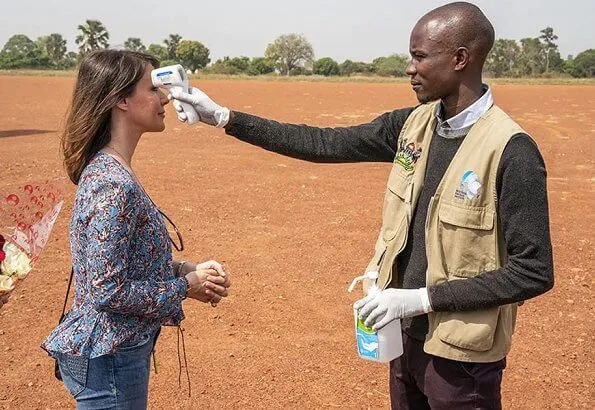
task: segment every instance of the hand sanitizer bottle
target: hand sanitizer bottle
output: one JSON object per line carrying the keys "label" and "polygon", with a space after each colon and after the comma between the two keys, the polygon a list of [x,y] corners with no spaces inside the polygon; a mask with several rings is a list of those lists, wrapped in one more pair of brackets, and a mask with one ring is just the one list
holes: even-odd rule
{"label": "hand sanitizer bottle", "polygon": [[[386,363],[402,355],[403,351],[402,338],[400,320],[397,319],[390,322],[378,331],[374,330],[370,327],[365,326],[364,322],[358,316],[358,312],[354,307],[354,320],[358,354],[363,359]],[[348,290],[350,293],[357,282],[367,279],[371,281],[367,293],[368,297],[380,291],[376,284],[378,277],[378,272],[374,271],[369,271],[362,276],[356,277],[352,282]]]}

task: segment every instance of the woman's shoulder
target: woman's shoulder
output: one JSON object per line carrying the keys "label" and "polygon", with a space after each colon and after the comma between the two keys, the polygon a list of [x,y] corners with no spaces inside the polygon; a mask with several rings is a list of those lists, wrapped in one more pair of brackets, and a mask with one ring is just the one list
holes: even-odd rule
{"label": "woman's shoulder", "polygon": [[82,172],[79,185],[88,184],[103,184],[101,183],[120,185],[129,185],[135,182],[132,177],[122,166],[119,162],[109,155],[100,151],[94,155]]}
{"label": "woman's shoulder", "polygon": [[108,191],[114,194],[119,194],[127,196],[135,193],[138,189],[137,184],[129,173],[111,156],[102,152],[98,152],[89,162],[83,171],[79,180],[78,193],[86,196],[89,195],[95,196],[103,192]]}

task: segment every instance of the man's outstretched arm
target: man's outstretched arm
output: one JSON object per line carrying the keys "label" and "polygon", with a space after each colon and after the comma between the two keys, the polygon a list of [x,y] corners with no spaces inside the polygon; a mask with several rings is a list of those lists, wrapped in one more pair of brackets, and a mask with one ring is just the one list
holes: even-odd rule
{"label": "man's outstretched arm", "polygon": [[392,162],[395,158],[398,133],[412,109],[403,109],[383,114],[369,123],[347,127],[324,128],[293,124],[281,123],[240,112],[232,112],[230,123],[225,127],[226,133],[246,142],[280,154],[315,162]]}
{"label": "man's outstretched arm", "polygon": [[226,129],[226,133],[246,142],[277,153],[301,159],[318,162],[393,162],[396,153],[397,139],[403,125],[413,108],[407,108],[385,113],[368,123],[349,127],[323,128],[302,125],[282,123],[240,112],[234,112],[213,102],[207,95],[197,88],[192,88],[190,93],[176,92],[172,95],[174,106],[181,121],[186,119],[179,101],[193,105],[201,122]]}

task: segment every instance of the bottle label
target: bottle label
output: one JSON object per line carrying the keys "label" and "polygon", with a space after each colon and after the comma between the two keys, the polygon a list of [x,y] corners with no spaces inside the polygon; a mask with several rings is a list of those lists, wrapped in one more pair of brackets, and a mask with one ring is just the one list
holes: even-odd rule
{"label": "bottle label", "polygon": [[378,340],[378,333],[371,328],[366,326],[365,325],[362,320],[358,318],[356,330],[357,346],[360,356],[368,358],[377,360],[379,356],[379,352],[378,349],[379,345]]}

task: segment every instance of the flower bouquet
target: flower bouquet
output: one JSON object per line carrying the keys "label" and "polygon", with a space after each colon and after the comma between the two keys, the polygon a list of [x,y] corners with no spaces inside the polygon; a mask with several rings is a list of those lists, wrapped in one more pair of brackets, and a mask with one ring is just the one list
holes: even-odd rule
{"label": "flower bouquet", "polygon": [[19,281],[25,279],[38,259],[48,240],[49,236],[63,204],[62,195],[53,181],[48,181],[38,185],[27,184],[7,193],[0,192],[0,296],[5,298],[12,292]]}

